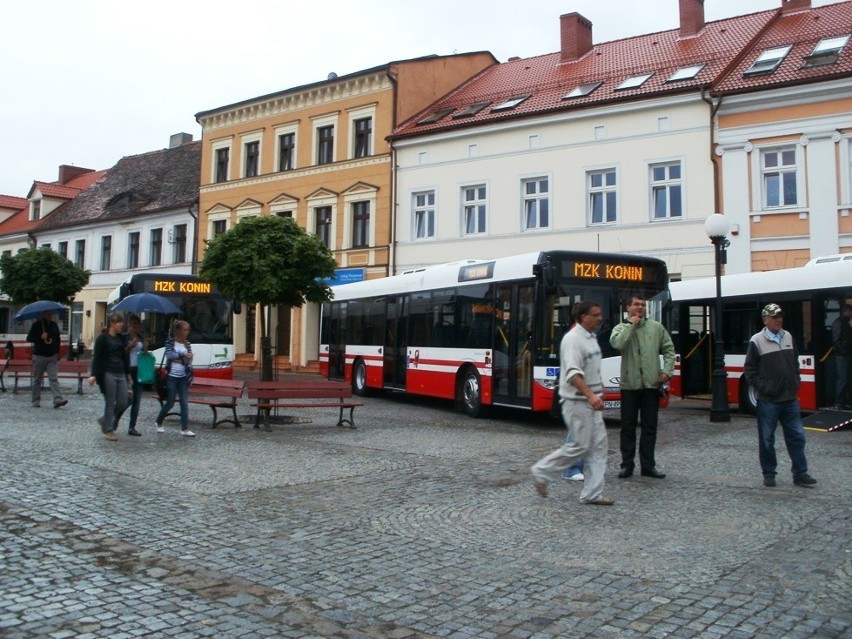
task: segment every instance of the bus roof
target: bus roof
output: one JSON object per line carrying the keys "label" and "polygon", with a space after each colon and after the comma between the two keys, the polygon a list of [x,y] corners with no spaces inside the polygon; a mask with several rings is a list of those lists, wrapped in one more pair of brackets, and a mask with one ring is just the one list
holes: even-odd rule
{"label": "bus roof", "polygon": [[[813,261],[806,266],[788,269],[727,275],[721,277],[722,297],[727,298],[776,293],[780,294],[841,288],[852,288],[852,260],[821,262]],[[715,299],[716,288],[715,277],[710,277],[670,283],[671,299],[676,302],[683,301]]]}

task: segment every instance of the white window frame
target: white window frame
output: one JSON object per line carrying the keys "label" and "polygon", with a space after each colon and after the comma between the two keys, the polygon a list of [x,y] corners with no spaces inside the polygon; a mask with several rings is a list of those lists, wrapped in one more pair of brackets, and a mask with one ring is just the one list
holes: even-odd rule
{"label": "white window frame", "polygon": [[[757,152],[752,155],[757,164],[755,173],[758,181],[756,193],[760,196],[760,210],[765,212],[780,211],[803,208],[804,204],[804,159],[801,146],[793,141],[786,143],[777,143],[754,148]],[[787,202],[783,200],[784,192],[782,174],[795,173],[796,197],[796,202]],[[779,173],[779,203],[771,205],[768,200],[767,180],[769,175]],[[767,168],[765,164],[765,157],[776,152],[781,160],[786,151],[792,151],[795,162],[791,165],[780,164],[779,166]]]}
{"label": "white window frame", "polygon": [[[685,160],[681,158],[668,158],[648,163],[647,173],[649,184],[648,192],[649,196],[649,221],[654,222],[661,222],[684,219],[684,213],[686,197],[685,188]],[[664,188],[666,193],[666,215],[662,217],[656,217],[656,200],[655,193],[659,188]],[[670,167],[678,164],[680,176],[676,178],[669,177],[667,168],[665,180],[656,180],[654,176],[654,170],[662,167]],[[671,189],[679,186],[680,196],[680,215],[672,216],[671,211]]]}
{"label": "white window frame", "polygon": [[241,178],[248,178],[247,173],[247,156],[246,149],[247,145],[257,141],[258,145],[257,174],[250,177],[252,179],[260,177],[262,173],[263,147],[263,131],[258,131],[246,135],[242,135],[240,139],[241,161]]}
{"label": "white window frame", "polygon": [[262,213],[262,206],[260,203],[253,201],[244,201],[236,207],[236,213],[237,223],[246,218],[260,216]]}
{"label": "white window frame", "polygon": [[[488,202],[489,186],[487,181],[479,181],[460,185],[460,228],[462,237],[484,236],[488,234],[488,230],[489,226],[488,221]],[[471,232],[468,231],[468,218],[469,209],[477,208],[481,208],[481,211],[472,211],[478,218],[481,213],[483,229],[479,230],[479,220],[475,220],[477,229]],[[480,193],[475,192],[475,199],[471,200],[467,200],[468,191],[472,190],[477,191],[484,188],[484,196],[480,196]]]}
{"label": "white window frame", "polygon": [[208,240],[212,240],[214,238],[213,227],[213,222],[224,220],[226,221],[226,231],[231,228],[231,218],[232,210],[222,205],[217,205],[208,211],[207,222],[207,232],[206,236]]}
{"label": "white window frame", "polygon": [[[434,240],[437,236],[437,190],[433,188],[429,189],[422,189],[411,192],[411,240],[418,242]],[[425,225],[426,235],[418,236],[418,219],[421,217],[425,218]],[[432,234],[427,233],[431,216]],[[423,204],[418,204],[418,198],[425,198]],[[431,195],[431,203],[428,201]]]}
{"label": "white window frame", "polygon": [[233,163],[233,138],[229,137],[218,140],[214,140],[211,144],[211,159],[210,184],[216,184],[217,158],[217,151],[226,147],[229,151],[229,158],[226,178],[226,182],[232,178],[233,173],[232,169]]}
{"label": "white window frame", "polygon": [[[551,189],[553,182],[551,174],[524,177],[520,180],[520,224],[522,232],[531,232],[547,230],[552,228],[552,209]],[[528,205],[535,203],[535,216],[536,220],[533,226],[528,225],[529,217]],[[547,202],[547,224],[541,224],[541,201]],[[536,185],[536,192],[529,194],[527,190],[527,185]],[[539,190],[540,184],[545,181],[547,182],[547,190],[543,192]]]}
{"label": "white window frame", "polygon": [[[349,249],[364,250],[375,247],[377,190],[373,188],[357,188],[343,195],[343,206],[346,213],[343,220],[343,247]],[[363,202],[367,201],[369,205],[370,219],[368,233],[368,246],[353,247],[354,210],[352,205],[356,202]],[[336,211],[332,207],[332,231],[335,227]]]}
{"label": "white window frame", "polygon": [[[376,129],[376,102],[370,105],[353,108],[348,110],[348,128],[349,132],[348,155],[349,159],[365,159],[375,155]],[[371,117],[372,125],[372,132],[370,138],[368,151],[367,155],[360,158],[356,158],[355,154],[356,148],[356,138],[355,121]]]}
{"label": "white window frame", "polygon": [[289,170],[295,170],[298,166],[298,154],[297,150],[299,144],[298,123],[289,123],[275,128],[274,131],[275,138],[274,151],[275,172],[282,172],[280,166],[281,136],[288,134],[294,134],[293,166]]}
{"label": "white window frame", "polygon": [[[614,166],[603,166],[599,167],[593,167],[586,170],[585,181],[587,226],[601,226],[618,224],[620,220],[620,211],[619,174],[618,168]],[[594,211],[593,200],[594,196],[600,196],[602,204],[602,221],[594,221]],[[613,219],[609,219],[609,198],[607,197],[610,193],[614,193],[614,214]],[[597,186],[592,185],[593,176],[602,176],[601,185]],[[610,174],[614,174],[615,183],[611,185],[606,183],[606,176]]]}
{"label": "white window frame", "polygon": [[[332,114],[326,114],[312,118],[312,139],[311,166],[329,166],[335,162],[339,154],[340,141],[339,116],[339,111]],[[319,147],[318,132],[319,129],[328,126],[334,126],[334,141],[332,149],[332,153],[331,162],[327,164],[318,164],[318,151]]]}
{"label": "white window frame", "polygon": [[315,235],[317,218],[316,211],[318,208],[326,206],[331,208],[331,220],[329,236],[329,250],[333,251],[337,249],[336,243],[337,239],[337,235],[336,231],[338,216],[338,198],[334,195],[324,193],[316,197],[307,199],[307,213],[306,230],[310,233]]}
{"label": "white window frame", "polygon": [[842,142],[840,146],[841,168],[841,189],[842,203],[848,206],[852,206],[852,136],[848,135],[841,137]]}

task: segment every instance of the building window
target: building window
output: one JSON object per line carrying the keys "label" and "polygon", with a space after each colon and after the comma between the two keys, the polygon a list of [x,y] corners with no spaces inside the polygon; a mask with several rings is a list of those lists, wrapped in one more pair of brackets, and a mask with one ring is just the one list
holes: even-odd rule
{"label": "building window", "polygon": [[149,264],[152,266],[159,266],[162,262],[162,251],[163,231],[161,227],[156,229],[152,229],[150,233],[149,258]]}
{"label": "building window", "polygon": [[797,177],[796,150],[792,147],[768,149],[761,152],[761,164],[764,204],[765,208],[792,206],[798,205],[797,188]]}
{"label": "building window", "polygon": [[523,214],[524,218],[523,222],[525,230],[548,228],[550,224],[549,215],[549,178],[535,178],[522,181]]}
{"label": "building window", "polygon": [[413,194],[413,217],[414,235],[416,239],[425,239],[435,237],[435,191],[426,191]]}
{"label": "building window", "polygon": [[653,219],[669,219],[682,217],[682,193],[681,162],[676,162],[651,165],[651,189],[653,213]]}
{"label": "building window", "polygon": [[278,171],[287,171],[295,168],[294,160],[295,154],[295,133],[292,132],[279,135],[279,162]]}
{"label": "building window", "polygon": [[589,215],[589,220],[591,224],[613,223],[617,221],[617,182],[615,169],[607,169],[598,171],[587,172],[587,184]]}
{"label": "building window", "polygon": [[216,157],[215,180],[218,183],[228,181],[229,157],[230,149],[227,147],[216,149]]}
{"label": "building window", "polygon": [[39,220],[41,216],[40,217],[41,204],[41,200],[36,200],[31,202],[31,221]]}
{"label": "building window", "polygon": [[68,241],[59,241],[58,244],[57,252],[63,257],[67,258],[68,252]]}
{"label": "building window", "polygon": [[749,68],[742,75],[747,76],[771,73],[779,67],[793,46],[787,45],[764,50],[761,54]]}
{"label": "building window", "polygon": [[371,155],[372,137],[372,117],[357,119],[354,122],[355,131],[354,148],[354,158],[360,158]]}
{"label": "building window", "polygon": [[287,218],[292,219],[294,218],[293,211],[291,210],[282,210],[274,212],[276,213],[274,214],[279,217]]}
{"label": "building window", "polygon": [[808,68],[832,64],[836,62],[850,38],[849,34],[844,36],[821,39],[811,53],[805,60],[802,68]]}
{"label": "building window", "polygon": [[316,219],[316,235],[323,243],[326,247],[330,247],[331,235],[331,225],[332,221],[331,216],[331,206],[322,206],[315,209]]}
{"label": "building window", "polygon": [[245,164],[244,177],[254,177],[258,175],[259,171],[259,141],[253,141],[245,144]]}
{"label": "building window", "polygon": [[140,237],[140,232],[132,232],[128,234],[128,253],[127,268],[139,268]]}
{"label": "building window", "polygon": [[42,249],[51,249],[51,244],[49,243],[43,243],[41,246]]}
{"label": "building window", "polygon": [[353,225],[352,244],[352,248],[361,248],[369,246],[370,203],[366,201],[352,202],[352,221]]}
{"label": "building window", "polygon": [[77,240],[75,250],[75,260],[74,262],[77,267],[81,268],[85,268],[85,240]]}
{"label": "building window", "polygon": [[227,228],[227,220],[223,219],[218,220],[214,220],[212,223],[212,237],[214,238],[226,232]]}
{"label": "building window", "polygon": [[187,239],[187,224],[182,224],[180,225],[175,225],[173,231],[174,253],[173,251],[174,258],[173,262],[176,264],[183,263],[187,261],[186,243]]}
{"label": "building window", "polygon": [[486,221],[487,205],[486,200],[487,190],[485,185],[477,185],[462,188],[463,204],[463,226],[465,235],[483,234],[486,230]]}
{"label": "building window", "polygon": [[334,129],[333,125],[319,127],[317,130],[317,164],[327,164],[333,162]]}

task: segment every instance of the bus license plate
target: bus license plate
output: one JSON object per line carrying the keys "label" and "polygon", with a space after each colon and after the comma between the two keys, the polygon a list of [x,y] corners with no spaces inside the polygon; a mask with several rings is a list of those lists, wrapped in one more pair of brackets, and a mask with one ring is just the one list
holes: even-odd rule
{"label": "bus license plate", "polygon": [[604,402],[604,408],[607,409],[620,409],[620,400],[610,400]]}

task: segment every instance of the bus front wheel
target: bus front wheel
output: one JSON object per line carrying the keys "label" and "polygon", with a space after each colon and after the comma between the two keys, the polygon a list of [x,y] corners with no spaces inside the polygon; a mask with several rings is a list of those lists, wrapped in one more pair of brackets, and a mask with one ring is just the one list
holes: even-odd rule
{"label": "bus front wheel", "polygon": [[458,401],[466,415],[472,417],[478,417],[482,410],[480,377],[476,370],[471,367],[466,367],[461,374],[458,386]]}
{"label": "bus front wheel", "polygon": [[751,415],[755,415],[757,410],[757,402],[754,390],[744,377],[741,376],[739,388],[739,408],[740,412]]}
{"label": "bus front wheel", "polygon": [[353,392],[359,396],[364,397],[369,395],[369,391],[366,379],[367,375],[364,360],[358,359],[353,367],[352,382]]}

